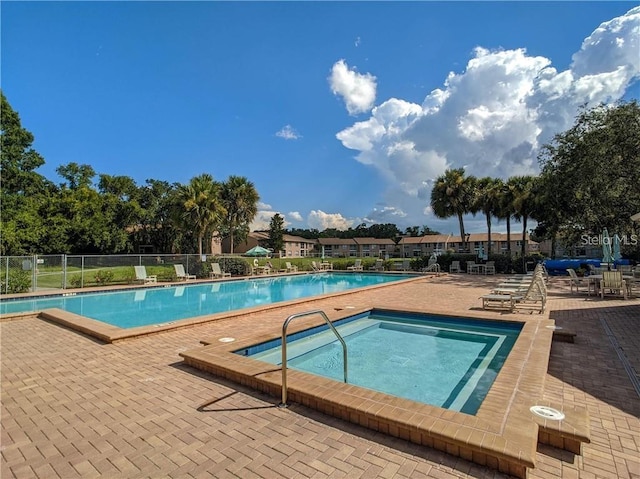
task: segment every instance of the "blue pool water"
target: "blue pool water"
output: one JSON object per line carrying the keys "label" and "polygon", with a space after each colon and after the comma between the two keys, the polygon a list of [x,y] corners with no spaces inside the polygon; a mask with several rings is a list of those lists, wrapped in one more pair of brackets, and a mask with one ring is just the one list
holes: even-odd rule
{"label": "blue pool water", "polygon": [[199,316],[230,311],[296,299],[337,292],[396,281],[413,277],[409,275],[357,274],[345,273],[323,273],[242,280],[222,281],[211,283],[166,287],[142,288],[106,293],[82,293],[70,296],[43,297],[26,300],[4,300],[0,302],[0,314],[34,311],[50,308],[57,308],[123,328],[128,328],[158,324]]}
{"label": "blue pool water", "polygon": [[[334,323],[347,344],[348,356],[348,383],[432,405],[470,414],[476,413],[516,340],[521,329],[521,324],[467,319],[460,319],[421,314],[375,311],[358,315]],[[331,330],[324,325],[289,336],[287,342],[288,367],[342,381],[344,380],[342,347]],[[279,339],[237,351],[237,353],[277,365],[281,365],[281,343]]]}

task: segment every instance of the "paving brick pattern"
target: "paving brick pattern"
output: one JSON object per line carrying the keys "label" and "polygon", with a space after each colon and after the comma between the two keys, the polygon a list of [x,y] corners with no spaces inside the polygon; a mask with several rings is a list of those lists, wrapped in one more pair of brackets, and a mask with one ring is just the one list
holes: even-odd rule
{"label": "paving brick pattern", "polygon": [[[303,309],[376,306],[421,308],[435,312],[463,313],[470,311],[489,317],[502,313],[479,312],[479,298],[498,278],[452,275],[295,306],[113,344],[104,344],[83,335],[38,319],[30,318],[0,323],[1,361],[1,478],[191,478],[202,477],[229,478],[361,478],[501,478],[506,476],[458,458],[365,429],[293,404],[287,409],[276,409],[277,400],[188,368],[180,363],[179,352],[199,347],[200,339],[230,336],[239,338],[279,330],[285,317]],[[553,343],[544,395],[553,402],[587,405],[591,420],[591,444],[584,445],[582,457],[541,445],[530,478],[640,478],[640,400],[599,320],[604,316],[630,363],[638,373],[640,330],[640,300],[593,299],[571,294],[560,281],[550,287],[547,317],[555,320],[558,325],[577,332],[576,343]],[[535,321],[541,316],[517,314],[517,318]]]}

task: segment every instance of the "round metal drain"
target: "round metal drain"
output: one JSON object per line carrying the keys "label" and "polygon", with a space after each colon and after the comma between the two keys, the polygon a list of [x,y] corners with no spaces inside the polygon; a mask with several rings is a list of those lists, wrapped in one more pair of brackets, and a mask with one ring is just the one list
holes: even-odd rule
{"label": "round metal drain", "polygon": [[551,420],[555,420],[559,421],[564,419],[565,417],[564,413],[553,408],[545,406],[536,405],[531,407],[530,411],[534,414],[545,419]]}
{"label": "round metal drain", "polygon": [[235,341],[235,338],[231,337],[224,337],[219,339],[219,342],[225,342],[223,343],[231,342]]}

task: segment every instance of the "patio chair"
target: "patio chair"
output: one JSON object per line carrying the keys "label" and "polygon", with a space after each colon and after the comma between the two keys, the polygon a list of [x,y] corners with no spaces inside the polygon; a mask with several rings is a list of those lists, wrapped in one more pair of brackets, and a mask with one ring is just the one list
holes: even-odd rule
{"label": "patio chair", "polygon": [[285,272],[298,272],[298,267],[294,265],[291,264],[291,262],[286,262],[285,264],[286,270],[285,268]]}
{"label": "patio chair", "polygon": [[196,279],[195,275],[188,274],[186,273],[183,265],[181,264],[175,264],[174,267],[176,275],[178,280],[182,280],[186,281],[190,279]]}
{"label": "patio chair", "polygon": [[140,281],[144,284],[153,283],[157,283],[157,275],[147,275],[146,268],[145,266],[134,266],[135,273],[136,277],[136,281]]}
{"label": "patio chair", "polygon": [[476,265],[476,263],[472,261],[467,261],[466,264],[467,274],[472,274],[475,272],[477,273],[478,271]]}
{"label": "patio chair", "polygon": [[452,273],[459,273],[462,271],[459,260],[455,260],[454,262],[453,260],[449,268],[449,272]]}
{"label": "patio chair", "polygon": [[570,290],[572,295],[575,288],[576,293],[580,292],[580,286],[586,286],[588,295],[590,295],[591,288],[591,284],[589,281],[579,277],[574,269],[568,268],[567,271],[570,277]]}
{"label": "patio chair", "polygon": [[315,260],[311,261],[311,266],[313,271],[316,272],[320,272],[321,270],[320,266],[317,264]]}
{"label": "patio chair", "polygon": [[384,261],[381,259],[376,259],[375,263],[373,266],[369,267],[369,270],[376,271],[384,271]]}
{"label": "patio chair", "polygon": [[618,271],[603,271],[600,287],[600,295],[603,300],[605,294],[620,295],[626,300],[628,292],[626,282],[622,277],[622,272]]}
{"label": "patio chair", "polygon": [[354,265],[350,266],[347,267],[347,270],[356,271],[363,271],[362,260],[360,259],[356,259],[354,263]]}
{"label": "patio chair", "polygon": [[514,296],[514,301],[513,310],[529,310],[530,312],[537,311],[541,314],[543,313],[546,305],[547,289],[543,278],[541,274],[536,274],[533,278],[529,287],[524,294]]}
{"label": "patio chair", "polygon": [[495,261],[487,261],[487,262],[484,267],[485,274],[490,274],[494,275],[496,273],[495,266]]}
{"label": "patio chair", "polygon": [[219,263],[215,262],[210,265],[212,266],[211,267],[210,278],[219,278],[230,277],[231,273],[226,272],[222,271]]}

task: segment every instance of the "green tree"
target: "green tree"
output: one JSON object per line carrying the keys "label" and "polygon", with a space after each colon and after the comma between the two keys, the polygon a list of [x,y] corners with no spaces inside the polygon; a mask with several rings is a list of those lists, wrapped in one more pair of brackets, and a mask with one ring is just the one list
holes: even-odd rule
{"label": "green tree", "polygon": [[284,219],[278,212],[270,219],[269,234],[269,247],[273,249],[274,252],[281,252],[284,248]]}
{"label": "green tree", "polygon": [[19,115],[11,106],[2,92],[0,92],[0,203],[2,210],[0,217],[0,253],[4,255],[29,254],[39,252],[46,231],[44,218],[41,212],[48,206],[50,196],[55,193],[55,186],[34,170],[44,164],[44,160],[32,147],[34,137],[30,132],[22,127]]}
{"label": "green tree", "polygon": [[535,212],[536,202],[537,177],[529,176],[515,176],[510,178],[507,182],[513,193],[513,205],[514,217],[522,223],[521,257],[524,265],[526,250],[527,221],[531,214]]}
{"label": "green tree", "polygon": [[491,253],[492,217],[499,215],[500,207],[501,194],[503,187],[503,183],[500,179],[488,177],[484,177],[476,181],[471,209],[473,213],[480,212],[484,214],[486,219],[488,248],[487,254]]}
{"label": "green tree", "polygon": [[575,244],[583,233],[593,234],[600,233],[605,227],[619,235],[633,233],[635,227],[629,218],[640,210],[640,110],[637,100],[611,105],[602,105],[589,109],[583,109],[577,117],[574,126],[565,132],[557,134],[550,144],[544,145],[539,160],[542,167],[542,176],[547,179],[542,183],[547,195],[556,194],[558,205],[564,209],[562,218],[557,219],[554,226],[561,231],[568,241]]}
{"label": "green tree", "polygon": [[454,216],[458,218],[462,244],[464,249],[467,250],[467,241],[464,226],[463,216],[471,211],[473,196],[473,187],[475,183],[475,177],[471,176],[465,176],[464,168],[449,169],[442,175],[437,178],[431,193],[431,207],[436,217],[444,219]]}
{"label": "green tree", "polygon": [[507,246],[507,254],[511,257],[511,218],[515,215],[514,202],[514,185],[505,182],[499,194],[498,207],[496,217],[499,219],[504,219],[506,222]]}
{"label": "green tree", "polygon": [[249,232],[250,224],[254,219],[258,210],[257,205],[259,200],[259,196],[255,188],[254,184],[244,177],[234,176],[230,176],[227,181],[222,183],[221,190],[221,198],[222,204],[226,211],[221,227],[221,235],[230,239],[230,252],[234,253],[234,245],[235,241],[241,242],[245,240]]}
{"label": "green tree", "polygon": [[203,254],[203,240],[207,237],[211,237],[212,233],[220,228],[221,221],[226,213],[220,198],[220,184],[214,181],[212,176],[205,173],[191,179],[189,184],[179,186],[177,193],[178,216],[180,224],[185,228],[193,230],[197,238],[199,256]]}

